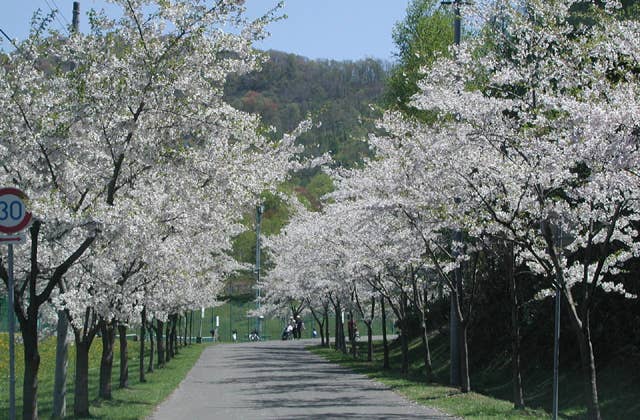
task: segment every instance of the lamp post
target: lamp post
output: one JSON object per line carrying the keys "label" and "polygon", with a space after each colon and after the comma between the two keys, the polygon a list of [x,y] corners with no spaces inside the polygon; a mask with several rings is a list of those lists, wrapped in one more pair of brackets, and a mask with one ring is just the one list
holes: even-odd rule
{"label": "lamp post", "polygon": [[[262,215],[264,211],[264,206],[260,204],[256,206],[256,254],[255,259],[256,289],[256,309],[259,310],[260,308],[260,299],[261,295],[260,288],[260,268],[261,240],[260,235]],[[256,331],[259,337],[261,336],[261,320],[260,316],[256,316]]]}
{"label": "lamp post", "polygon": [[[453,386],[461,386],[460,367],[459,326],[459,322],[457,316],[457,305],[453,298],[454,292],[451,292],[450,313],[450,384]],[[461,42],[461,15],[460,8],[461,4],[470,4],[460,0],[441,1],[441,5],[452,5],[454,10],[454,45],[459,46]],[[454,273],[454,286],[457,289],[461,288],[462,282],[462,272],[459,266]],[[462,232],[457,228],[453,234],[453,241],[458,243],[462,242]],[[456,258],[459,254],[457,248],[453,251]],[[456,196],[455,201],[457,205],[460,201],[460,198]]]}

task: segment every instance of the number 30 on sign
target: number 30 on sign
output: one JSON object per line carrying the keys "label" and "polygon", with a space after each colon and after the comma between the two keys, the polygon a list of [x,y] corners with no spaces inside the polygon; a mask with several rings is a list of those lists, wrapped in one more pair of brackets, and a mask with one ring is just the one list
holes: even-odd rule
{"label": "number 30 on sign", "polygon": [[32,214],[26,211],[24,200],[26,196],[23,192],[15,188],[0,188],[0,234],[13,235],[23,230],[28,227],[32,220]]}

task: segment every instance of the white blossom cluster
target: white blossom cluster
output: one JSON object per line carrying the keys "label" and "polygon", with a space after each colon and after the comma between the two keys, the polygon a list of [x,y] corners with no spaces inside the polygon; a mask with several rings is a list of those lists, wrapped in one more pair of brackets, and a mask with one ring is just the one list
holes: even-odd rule
{"label": "white blossom cluster", "polygon": [[[233,108],[223,100],[223,87],[228,75],[253,71],[264,58],[251,47],[254,41],[265,36],[264,26],[275,17],[275,10],[255,21],[246,20],[242,1],[173,0],[169,1],[112,0],[122,13],[114,19],[99,11],[89,12],[90,32],[65,35],[43,29],[45,22],[36,21],[30,37],[3,58],[0,72],[0,185],[20,187],[29,197],[28,205],[40,225],[40,234],[16,249],[16,277],[21,285],[30,274],[37,275],[37,293],[50,292],[53,305],[68,312],[76,329],[85,328],[89,312],[106,321],[136,324],[143,306],[149,318],[166,319],[167,315],[194,308],[213,305],[227,275],[240,267],[229,255],[232,238],[244,229],[239,223],[244,213],[255,205],[261,192],[275,189],[292,171],[303,167],[294,138],[309,125],[305,122],[297,131],[275,142],[262,135],[260,119]],[[53,272],[77,252],[81,253],[58,284],[51,284]],[[88,249],[80,248],[89,238],[95,238]]]}
{"label": "white blossom cluster", "polygon": [[[637,21],[620,20],[615,15],[619,2],[607,1],[604,8],[593,8],[598,17],[588,25],[571,15],[575,0],[495,1],[468,11],[484,22],[481,32],[453,50],[452,58],[441,58],[425,70],[412,106],[436,116],[436,123],[417,121],[396,112],[387,112],[379,124],[387,135],[371,135],[370,143],[376,155],[364,168],[331,172],[337,187],[321,214],[302,212],[281,235],[270,240],[276,267],[266,280],[269,288],[277,286],[277,295],[297,299],[307,295],[319,297],[357,282],[381,292],[390,286],[383,279],[407,278],[412,269],[436,274],[453,293],[452,273],[475,252],[475,245],[490,237],[516,245],[518,262],[551,280],[548,285],[559,285],[570,304],[573,323],[581,326],[587,309],[580,308],[599,288],[633,298],[616,276],[624,272],[627,261],[640,255],[637,227],[640,220],[640,47],[640,26]],[[396,282],[390,296],[402,294],[411,283]],[[455,231],[464,232],[465,246],[451,237]],[[539,297],[549,296],[549,289],[540,291]]]}

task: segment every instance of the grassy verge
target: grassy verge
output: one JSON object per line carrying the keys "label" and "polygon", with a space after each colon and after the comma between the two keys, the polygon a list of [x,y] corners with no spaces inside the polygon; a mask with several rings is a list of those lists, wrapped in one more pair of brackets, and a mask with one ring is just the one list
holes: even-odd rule
{"label": "grassy verge", "polygon": [[[354,360],[351,356],[343,354],[332,349],[316,347],[311,348],[312,351],[333,362],[338,363],[355,371],[366,375],[388,386],[389,388],[415,402],[432,407],[437,408],[446,413],[466,419],[503,419],[508,420],[542,418],[550,417],[543,411],[530,409],[523,411],[514,410],[510,402],[475,393],[462,394],[458,389],[435,383],[427,383],[414,371],[406,378],[401,375],[398,369],[383,370],[381,360],[378,355],[382,349],[375,347],[376,355],[374,362],[370,363],[360,359]],[[393,366],[400,366],[396,349],[392,353],[392,360]]]}
{"label": "grassy verge", "polygon": [[[146,375],[147,383],[140,383],[138,379],[139,359],[138,361],[139,343],[129,341],[129,389],[117,389],[119,370],[119,349],[117,345],[114,357],[113,380],[113,399],[108,401],[96,399],[91,402],[90,411],[92,418],[129,420],[145,418],[174,390],[199,358],[206,345],[196,344],[179,349],[179,354],[162,369],[158,369]],[[54,376],[55,352],[55,338],[50,338],[40,342],[41,363],[39,374],[39,418],[50,418],[52,409],[52,399]],[[8,405],[9,385],[8,352],[0,351],[0,419],[8,418],[9,404]],[[89,395],[97,398],[101,344],[98,338],[93,344],[90,352]],[[22,345],[17,344],[16,349],[16,401],[18,418],[21,418],[22,407],[23,361]],[[75,348],[72,344],[69,349],[69,359],[67,393],[67,413],[73,413],[74,373]],[[7,334],[0,334],[0,349],[7,347]]]}
{"label": "grassy verge", "polygon": [[[523,373],[526,403],[529,408],[523,411],[514,409],[509,399],[511,390],[511,374],[509,357],[503,354],[495,355],[489,362],[471,369],[471,385],[474,392],[463,394],[455,388],[447,387],[449,373],[448,352],[448,336],[436,336],[430,342],[436,383],[427,383],[424,378],[424,365],[422,359],[422,346],[420,340],[413,341],[410,348],[410,374],[404,378],[400,373],[401,353],[398,345],[392,343],[390,355],[391,370],[382,370],[382,343],[374,343],[374,362],[366,362],[366,343],[360,343],[360,357],[356,359],[331,349],[316,347],[310,349],[331,361],[341,364],[385,384],[395,391],[416,402],[440,409],[444,412],[467,419],[529,419],[550,417],[552,370],[547,368],[533,367]],[[603,419],[640,419],[640,404],[637,399],[640,389],[636,374],[620,367],[614,360],[599,370],[599,393]],[[583,419],[586,411],[583,401],[581,375],[576,366],[561,366],[560,387],[560,419]]]}

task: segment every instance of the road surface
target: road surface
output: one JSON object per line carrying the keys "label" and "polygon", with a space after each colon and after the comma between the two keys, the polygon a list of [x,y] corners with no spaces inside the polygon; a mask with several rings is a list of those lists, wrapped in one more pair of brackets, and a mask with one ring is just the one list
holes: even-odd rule
{"label": "road surface", "polygon": [[359,419],[366,420],[409,419],[452,419],[438,411],[412,403],[363,375],[357,374],[325,360],[305,350],[304,346],[318,340],[300,340],[296,341],[274,341],[217,345],[208,347],[185,379],[171,396],[158,407],[150,419],[155,420],[181,420],[204,419],[237,420],[268,419]]}

